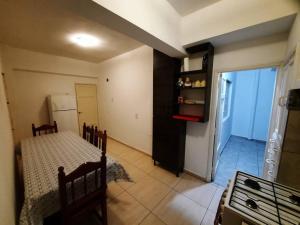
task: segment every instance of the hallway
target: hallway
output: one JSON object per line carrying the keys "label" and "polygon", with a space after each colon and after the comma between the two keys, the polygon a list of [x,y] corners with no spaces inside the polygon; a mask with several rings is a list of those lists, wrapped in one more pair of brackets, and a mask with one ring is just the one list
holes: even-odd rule
{"label": "hallway", "polygon": [[235,171],[239,170],[256,176],[262,176],[263,170],[263,165],[265,146],[265,142],[252,140],[248,140],[248,139],[236,136],[231,136],[224,149],[220,157],[215,177],[214,182],[215,183],[224,187],[227,185],[227,181],[233,177]]}

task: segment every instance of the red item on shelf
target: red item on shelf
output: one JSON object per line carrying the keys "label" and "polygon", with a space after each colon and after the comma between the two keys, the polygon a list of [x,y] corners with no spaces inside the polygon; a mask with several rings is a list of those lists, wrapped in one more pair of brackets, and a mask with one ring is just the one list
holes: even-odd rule
{"label": "red item on shelf", "polygon": [[198,122],[202,121],[203,117],[202,116],[198,116],[184,115],[173,115],[172,117],[175,119],[190,121],[194,122]]}

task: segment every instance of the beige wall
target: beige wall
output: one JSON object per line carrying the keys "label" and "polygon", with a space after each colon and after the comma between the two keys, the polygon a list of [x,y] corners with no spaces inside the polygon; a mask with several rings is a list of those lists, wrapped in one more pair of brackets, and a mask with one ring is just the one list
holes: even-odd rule
{"label": "beige wall", "polygon": [[292,53],[296,52],[295,53],[294,58],[294,64],[292,68],[294,68],[291,70],[293,70],[291,74],[292,78],[291,77],[289,87],[292,89],[300,88],[300,12],[299,12],[295,20],[290,33],[289,35],[288,42],[287,57],[290,57]]}
{"label": "beige wall", "polygon": [[32,136],[31,129],[31,123],[42,124],[49,123],[49,118],[48,109],[46,101],[46,96],[53,94],[67,94],[75,95],[75,83],[90,83],[97,84],[97,79],[96,64],[90,63],[83,61],[51,55],[13,48],[6,46],[3,51],[3,55],[6,72],[8,91],[10,102],[10,110],[12,117],[15,143],[18,143],[21,138]]}
{"label": "beige wall", "polygon": [[[187,45],[195,42],[242,29],[251,26],[266,22],[297,13],[300,7],[299,0],[226,0],[222,0],[188,15],[182,18],[181,23],[181,41],[182,45]],[[194,29],[197,27],[205,27],[205,29]]]}
{"label": "beige wall", "polygon": [[[104,21],[104,23],[108,23],[114,27],[114,22],[118,21],[119,23],[115,26],[119,31],[124,32],[129,36],[142,42],[145,43],[154,48],[161,47],[161,51],[165,50],[167,54],[175,56],[181,55],[185,52],[181,44],[180,37],[180,23],[181,17],[173,7],[165,0],[129,0],[125,1],[113,0],[108,1],[104,0],[93,0],[97,3],[114,13],[108,21]],[[137,27],[144,32],[142,33],[138,32],[130,26],[127,25],[127,22]],[[119,18],[125,19],[124,21],[120,21]],[[120,28],[120,22],[123,25]],[[125,25],[127,29],[123,29]],[[171,46],[174,50],[170,50]],[[132,33],[127,33],[128,30]],[[148,35],[144,34],[145,31]]]}
{"label": "beige wall", "polygon": [[[109,136],[138,149],[148,154],[152,154],[152,140],[153,86],[153,49],[146,46],[144,46],[101,63],[99,66],[99,76],[100,126],[107,129]],[[109,82],[105,82],[108,77]]]}
{"label": "beige wall", "polygon": [[[0,212],[1,224],[6,225],[15,225],[15,192],[14,179],[14,150],[13,143],[12,132],[8,110],[6,102],[7,102],[4,88],[3,77],[4,76],[0,75],[0,134]],[[4,71],[2,69],[1,52],[1,44],[0,46],[0,74]]]}
{"label": "beige wall", "polygon": [[[142,47],[130,52],[106,61],[100,65],[99,80],[100,98],[101,110],[100,111],[101,125],[106,128],[111,136],[116,139],[150,154],[152,153],[151,142],[152,138],[152,96],[153,92],[152,88],[153,58],[151,49],[147,47]],[[214,71],[222,71],[244,69],[263,66],[267,66],[279,64],[284,58],[287,44],[287,35],[284,34],[276,36],[268,37],[246,42],[239,43],[221,48],[217,49],[214,60]],[[210,148],[212,139],[211,136],[214,112],[211,112],[211,118],[210,122],[205,124],[197,123],[188,123],[187,127],[185,169],[205,178],[209,177],[211,166],[212,152]],[[215,94],[215,88],[213,88],[213,97]],[[134,117],[138,113],[138,120]],[[110,81],[106,82],[107,77]]]}
{"label": "beige wall", "polygon": [[291,29],[291,31],[289,35],[288,42],[288,48],[287,55],[291,54],[292,51],[295,50],[297,43],[300,43],[300,13],[299,11]]}

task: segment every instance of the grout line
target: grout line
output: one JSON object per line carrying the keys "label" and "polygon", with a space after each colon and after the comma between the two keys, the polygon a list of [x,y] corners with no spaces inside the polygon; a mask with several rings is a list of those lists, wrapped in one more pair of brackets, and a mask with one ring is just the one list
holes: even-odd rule
{"label": "grout line", "polygon": [[132,197],[146,209],[151,213],[153,213],[155,215],[153,212],[156,207],[162,202],[163,199],[164,200],[171,191],[171,188],[169,188],[169,189],[165,196],[163,196],[161,200],[157,201],[159,202],[152,208],[154,209],[150,209],[147,207],[133,195],[129,192],[126,190],[124,190],[126,193]]}
{"label": "grout line", "polygon": [[[184,195],[186,194],[181,193],[174,188],[179,184],[180,180],[181,182],[182,177],[179,177],[178,181],[173,185],[175,186],[171,186],[163,182],[159,179],[154,176],[151,175],[151,171],[152,171],[156,168],[152,168],[154,169],[149,172],[145,171],[142,169],[138,167],[133,163],[127,160],[119,155],[119,156],[132,166],[133,166],[139,170],[140,170],[162,184],[168,186],[170,189],[164,197],[155,205],[153,209],[157,207],[162,200],[166,198],[166,197],[171,191],[171,190],[177,193],[178,194],[182,195],[190,200],[191,200],[198,205],[208,210],[211,203],[216,193],[218,188],[221,185],[217,185],[212,182],[211,183],[216,186],[216,189],[212,197],[208,206],[209,207],[206,207],[197,202],[193,199],[188,196]],[[119,185],[122,189],[136,200],[144,207],[152,212],[154,212],[153,211],[149,209],[139,201],[132,195],[127,191],[130,187],[127,189],[125,189]],[[199,179],[202,183],[203,181],[198,178],[195,179]],[[159,168],[163,170],[163,169],[159,167],[156,167]],[[207,181],[206,184],[208,184]],[[188,172],[187,174],[189,175]]]}
{"label": "grout line", "polygon": [[202,223],[207,213],[208,209],[206,209],[206,210],[203,217],[200,222],[200,225],[202,225]]}
{"label": "grout line", "polygon": [[142,218],[141,222],[137,223],[140,224],[151,214],[151,211],[149,211],[147,215],[146,214],[144,218]]}

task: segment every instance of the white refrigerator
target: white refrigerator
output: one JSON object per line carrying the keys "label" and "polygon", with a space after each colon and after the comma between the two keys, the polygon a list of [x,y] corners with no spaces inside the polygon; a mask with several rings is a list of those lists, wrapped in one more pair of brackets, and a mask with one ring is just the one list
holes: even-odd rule
{"label": "white refrigerator", "polygon": [[53,121],[56,121],[58,127],[58,131],[65,131],[69,130],[79,134],[78,120],[77,109],[76,99],[75,96],[69,95],[51,95],[47,97],[48,103],[49,113],[50,119],[50,123],[53,124]]}

